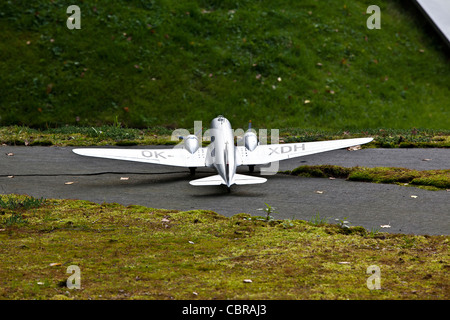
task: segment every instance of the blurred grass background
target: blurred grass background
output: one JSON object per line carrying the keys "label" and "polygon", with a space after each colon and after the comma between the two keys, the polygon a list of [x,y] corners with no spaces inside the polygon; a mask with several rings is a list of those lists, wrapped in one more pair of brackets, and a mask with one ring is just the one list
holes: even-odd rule
{"label": "blurred grass background", "polygon": [[[184,1],[166,0],[155,1],[133,0],[87,0],[75,3],[54,0],[8,0],[0,3],[0,126],[18,125],[36,128],[60,127],[66,125],[99,126],[117,123],[127,127],[146,128],[155,126],[193,128],[193,120],[202,120],[205,127],[213,117],[222,114],[229,118],[234,127],[246,128],[250,118],[257,127],[276,128],[306,128],[322,130],[359,130],[381,128],[406,129],[411,128],[450,129],[450,68],[448,51],[421,14],[409,0],[380,0],[376,3],[381,9],[381,30],[367,30],[366,21],[370,15],[365,12],[371,1],[362,0],[344,1],[291,0],[269,1],[227,0],[223,1],[189,0]],[[81,8],[81,30],[70,30],[66,27],[67,7],[76,3]]]}

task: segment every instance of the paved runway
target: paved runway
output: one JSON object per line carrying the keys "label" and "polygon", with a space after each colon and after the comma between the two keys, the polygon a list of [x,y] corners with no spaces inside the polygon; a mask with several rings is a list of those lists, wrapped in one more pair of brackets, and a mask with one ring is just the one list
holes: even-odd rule
{"label": "paved runway", "polygon": [[[74,154],[71,147],[18,147],[2,146],[0,150],[0,194],[14,193],[31,195],[36,197],[82,199],[97,202],[117,202],[125,205],[136,204],[150,207],[185,210],[196,209],[212,210],[227,216],[242,212],[254,215],[264,215],[265,202],[276,208],[275,219],[298,219],[309,220],[318,214],[330,222],[345,218],[350,224],[392,233],[437,234],[450,234],[450,191],[428,191],[412,187],[404,187],[395,185],[353,182],[337,179],[304,178],[278,174],[269,176],[266,183],[257,185],[233,186],[230,194],[221,186],[195,187],[188,184],[191,179],[188,169],[122,161],[84,157]],[[279,170],[293,169],[304,164],[332,164],[350,167],[359,165],[368,167],[383,166],[405,167],[421,170],[450,168],[450,149],[365,149],[357,151],[338,150],[279,162]],[[206,168],[197,170],[196,179],[207,176],[215,172]],[[247,175],[247,167],[241,167],[237,171]],[[389,225],[392,227],[379,229],[381,225]]]}

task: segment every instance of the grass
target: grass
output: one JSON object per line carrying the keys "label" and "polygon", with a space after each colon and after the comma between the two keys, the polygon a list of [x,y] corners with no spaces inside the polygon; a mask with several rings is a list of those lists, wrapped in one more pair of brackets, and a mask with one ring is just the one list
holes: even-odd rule
{"label": "grass", "polygon": [[238,127],[245,127],[249,119],[259,126],[269,128],[306,128],[310,130],[366,130],[380,128],[406,129],[423,128],[438,130],[450,128],[449,103],[450,64],[443,43],[416,8],[407,1],[380,0],[376,3],[381,9],[381,30],[368,30],[366,26],[368,1],[328,1],[325,6],[318,0],[248,1],[211,1],[197,0],[125,1],[87,0],[78,4],[81,10],[81,30],[66,29],[67,2],[40,0],[33,1],[9,0],[0,3],[0,126],[21,125],[34,128],[61,128],[66,125],[98,128],[119,122],[129,128],[178,127],[191,127],[195,120],[208,120],[222,113]]}
{"label": "grass", "polygon": [[304,176],[308,177],[341,178],[353,181],[361,181],[379,183],[392,183],[402,185],[406,185],[424,188],[430,190],[441,190],[450,189],[450,169],[434,170],[425,170],[421,171],[404,168],[378,167],[373,168],[359,167],[348,168],[334,165],[315,165],[311,166],[305,165],[290,171],[283,172],[293,175]]}
{"label": "grass", "polygon": [[[448,236],[422,236],[391,234],[369,231],[359,227],[343,227],[338,224],[327,224],[317,215],[315,223],[298,220],[267,220],[263,217],[253,217],[244,213],[228,218],[214,212],[201,210],[187,211],[162,210],[138,206],[124,206],[112,203],[95,204],[87,201],[48,199],[37,208],[3,209],[0,218],[0,280],[0,298],[5,299],[193,299],[403,299],[449,299],[449,281]],[[377,265],[381,271],[381,290],[369,290],[366,284],[368,278],[367,267]],[[73,265],[79,266],[81,290],[66,288],[68,276],[67,268]],[[5,220],[18,212],[27,219],[25,224],[6,225]],[[2,198],[22,200],[23,196],[9,195]]]}
{"label": "grass", "polygon": [[35,208],[40,206],[46,201],[43,198],[37,199],[33,197],[25,197],[24,199],[20,199],[8,197],[6,200],[2,198],[0,198],[0,209],[3,209],[16,210],[20,208],[30,209],[31,208]]}

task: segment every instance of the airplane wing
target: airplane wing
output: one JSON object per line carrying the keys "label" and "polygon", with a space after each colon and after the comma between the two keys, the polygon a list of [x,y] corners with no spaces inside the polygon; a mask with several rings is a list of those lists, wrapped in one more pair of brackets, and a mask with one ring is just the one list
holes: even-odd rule
{"label": "airplane wing", "polygon": [[78,148],[73,150],[74,153],[85,156],[104,158],[111,159],[133,161],[173,166],[188,167],[205,167],[206,149],[208,148],[199,148],[196,152],[192,154],[183,148],[159,149],[131,149],[109,148]]}
{"label": "airplane wing", "polygon": [[252,151],[250,151],[243,146],[237,146],[236,159],[237,165],[259,165],[282,160],[324,152],[368,143],[374,139],[372,138],[358,138],[356,139],[349,139],[325,141],[313,142],[295,143],[279,144],[259,145]]}

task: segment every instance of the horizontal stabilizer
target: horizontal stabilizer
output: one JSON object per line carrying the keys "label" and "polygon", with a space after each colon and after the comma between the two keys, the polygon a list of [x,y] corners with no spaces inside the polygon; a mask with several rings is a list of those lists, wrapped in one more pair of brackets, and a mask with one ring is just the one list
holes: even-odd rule
{"label": "horizontal stabilizer", "polygon": [[226,184],[224,180],[222,179],[220,175],[216,175],[208,177],[194,180],[193,180],[189,182],[191,185],[198,186],[217,185]]}
{"label": "horizontal stabilizer", "polygon": [[267,179],[265,178],[251,176],[238,174],[235,174],[234,179],[234,183],[238,185],[254,184],[263,183],[267,181]]}
{"label": "horizontal stabilizer", "polygon": [[[259,177],[247,176],[248,175],[235,174],[231,184],[242,185],[263,183],[267,181],[267,179]],[[208,177],[194,180],[190,181],[190,184],[196,186],[220,185],[222,184],[226,185],[226,183],[222,178],[220,175],[215,175]]]}

